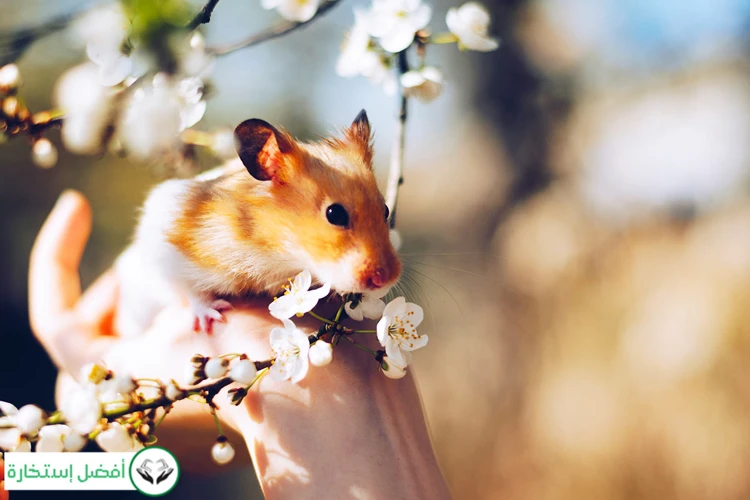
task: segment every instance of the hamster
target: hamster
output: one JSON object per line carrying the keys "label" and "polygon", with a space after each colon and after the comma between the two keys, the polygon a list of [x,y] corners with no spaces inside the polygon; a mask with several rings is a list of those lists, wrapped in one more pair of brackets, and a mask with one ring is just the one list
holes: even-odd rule
{"label": "hamster", "polygon": [[277,294],[290,278],[307,268],[318,283],[328,283],[338,293],[374,291],[392,286],[401,274],[401,263],[389,239],[388,211],[373,174],[371,132],[366,112],[362,110],[341,136],[310,143],[297,142],[290,134],[258,119],[246,120],[235,128],[235,140],[239,159],[192,179],[166,181],[153,189],[145,202],[133,242],[120,257],[115,266],[120,282],[120,296],[115,327],[123,336],[142,332],[164,306],[186,297],[195,316],[195,330],[211,333],[215,321],[224,322],[222,311],[232,307],[227,300],[248,295]]}

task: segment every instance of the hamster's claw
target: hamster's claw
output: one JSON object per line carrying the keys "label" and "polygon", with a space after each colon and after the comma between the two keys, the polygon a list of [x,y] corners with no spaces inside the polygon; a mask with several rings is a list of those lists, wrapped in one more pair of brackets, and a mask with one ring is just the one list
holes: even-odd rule
{"label": "hamster's claw", "polygon": [[208,304],[200,302],[192,304],[194,319],[193,330],[198,333],[204,332],[210,335],[213,333],[213,322],[225,323],[226,319],[222,312],[232,309],[232,305],[225,300],[218,299]]}

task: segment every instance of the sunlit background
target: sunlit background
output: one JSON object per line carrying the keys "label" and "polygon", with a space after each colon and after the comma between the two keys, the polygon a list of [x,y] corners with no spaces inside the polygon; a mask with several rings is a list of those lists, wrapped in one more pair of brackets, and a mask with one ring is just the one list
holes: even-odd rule
{"label": "sunlit background", "polygon": [[[518,499],[629,498],[731,499],[750,498],[750,307],[750,67],[750,3],[743,0],[487,0],[501,48],[493,53],[459,52],[455,46],[429,46],[428,60],[443,71],[447,82],[443,94],[431,104],[412,103],[407,127],[406,172],[398,212],[410,299],[425,306],[430,346],[415,354],[415,367],[439,459],[456,499]],[[62,189],[78,188],[93,202],[94,232],[81,269],[85,284],[108,267],[127,242],[147,188],[163,178],[164,168],[112,157],[77,157],[61,150],[60,164],[47,171],[33,165],[24,138],[0,145],[0,400],[53,406],[54,369],[28,329],[26,294],[27,258],[36,232]],[[351,121],[365,107],[376,134],[376,169],[384,183],[398,103],[363,78],[342,79],[333,72],[342,36],[353,22],[352,4],[347,0],[324,17],[289,36],[218,59],[211,80],[215,89],[200,128],[230,127],[253,116],[287,127],[296,137],[313,139]],[[37,42],[18,62],[25,81],[23,95],[32,110],[49,109],[54,81],[67,68],[85,58],[82,47],[63,31]],[[262,10],[255,0],[221,0],[205,33],[209,43],[237,40],[278,20],[277,13]],[[181,497],[237,498],[237,485],[255,492],[254,477],[248,469],[227,472],[218,468],[183,481]],[[0,4],[0,30],[31,25],[84,4],[80,1],[24,0]],[[432,25],[441,26],[452,0],[435,0]],[[216,160],[202,154],[201,166],[208,169]]]}

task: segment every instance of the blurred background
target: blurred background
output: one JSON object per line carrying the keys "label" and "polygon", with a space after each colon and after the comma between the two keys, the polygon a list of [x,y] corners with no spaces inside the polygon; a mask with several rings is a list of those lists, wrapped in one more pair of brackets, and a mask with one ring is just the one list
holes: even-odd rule
{"label": "blurred background", "polygon": [[[750,3],[744,0],[485,0],[502,47],[493,53],[460,52],[453,46],[430,46],[427,60],[442,70],[447,82],[442,96],[432,103],[411,102],[407,134],[405,183],[401,193],[398,222],[411,300],[425,306],[430,347],[415,354],[415,367],[439,459],[456,499],[677,498],[750,498],[750,310]],[[26,298],[27,259],[35,235],[62,189],[80,189],[94,204],[94,231],[81,268],[84,284],[109,267],[132,233],[137,207],[164,171],[126,158],[73,156],[60,148],[60,164],[46,171],[31,164],[28,143],[20,137],[0,147],[0,399],[20,404],[31,402],[52,408],[55,370],[29,331]],[[250,116],[283,125],[297,137],[312,139],[348,122],[365,107],[376,134],[376,169],[385,182],[397,103],[363,78],[342,79],[333,72],[342,36],[353,23],[352,7],[366,3],[346,1],[303,31],[218,59],[212,77],[214,92],[199,128],[231,127]],[[35,43],[18,62],[25,81],[22,93],[32,111],[50,108],[53,83],[66,68],[85,59],[84,51],[63,31]],[[209,44],[239,39],[278,20],[254,1],[221,0],[204,32]],[[251,471],[215,469],[203,477],[185,476],[177,492],[183,498],[235,498],[237,485],[259,497]],[[84,4],[77,0],[24,0],[0,4],[0,31],[30,26]],[[451,0],[435,0],[432,26],[441,31]],[[208,156],[198,158],[205,169],[216,163]]]}

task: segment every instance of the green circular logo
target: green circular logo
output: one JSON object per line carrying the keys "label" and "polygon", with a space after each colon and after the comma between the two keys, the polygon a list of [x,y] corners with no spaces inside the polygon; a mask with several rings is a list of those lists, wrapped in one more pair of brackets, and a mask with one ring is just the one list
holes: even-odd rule
{"label": "green circular logo", "polygon": [[180,467],[174,454],[162,447],[151,446],[141,449],[132,459],[129,466],[129,479],[137,491],[144,495],[152,497],[163,496],[175,488],[180,476]]}

